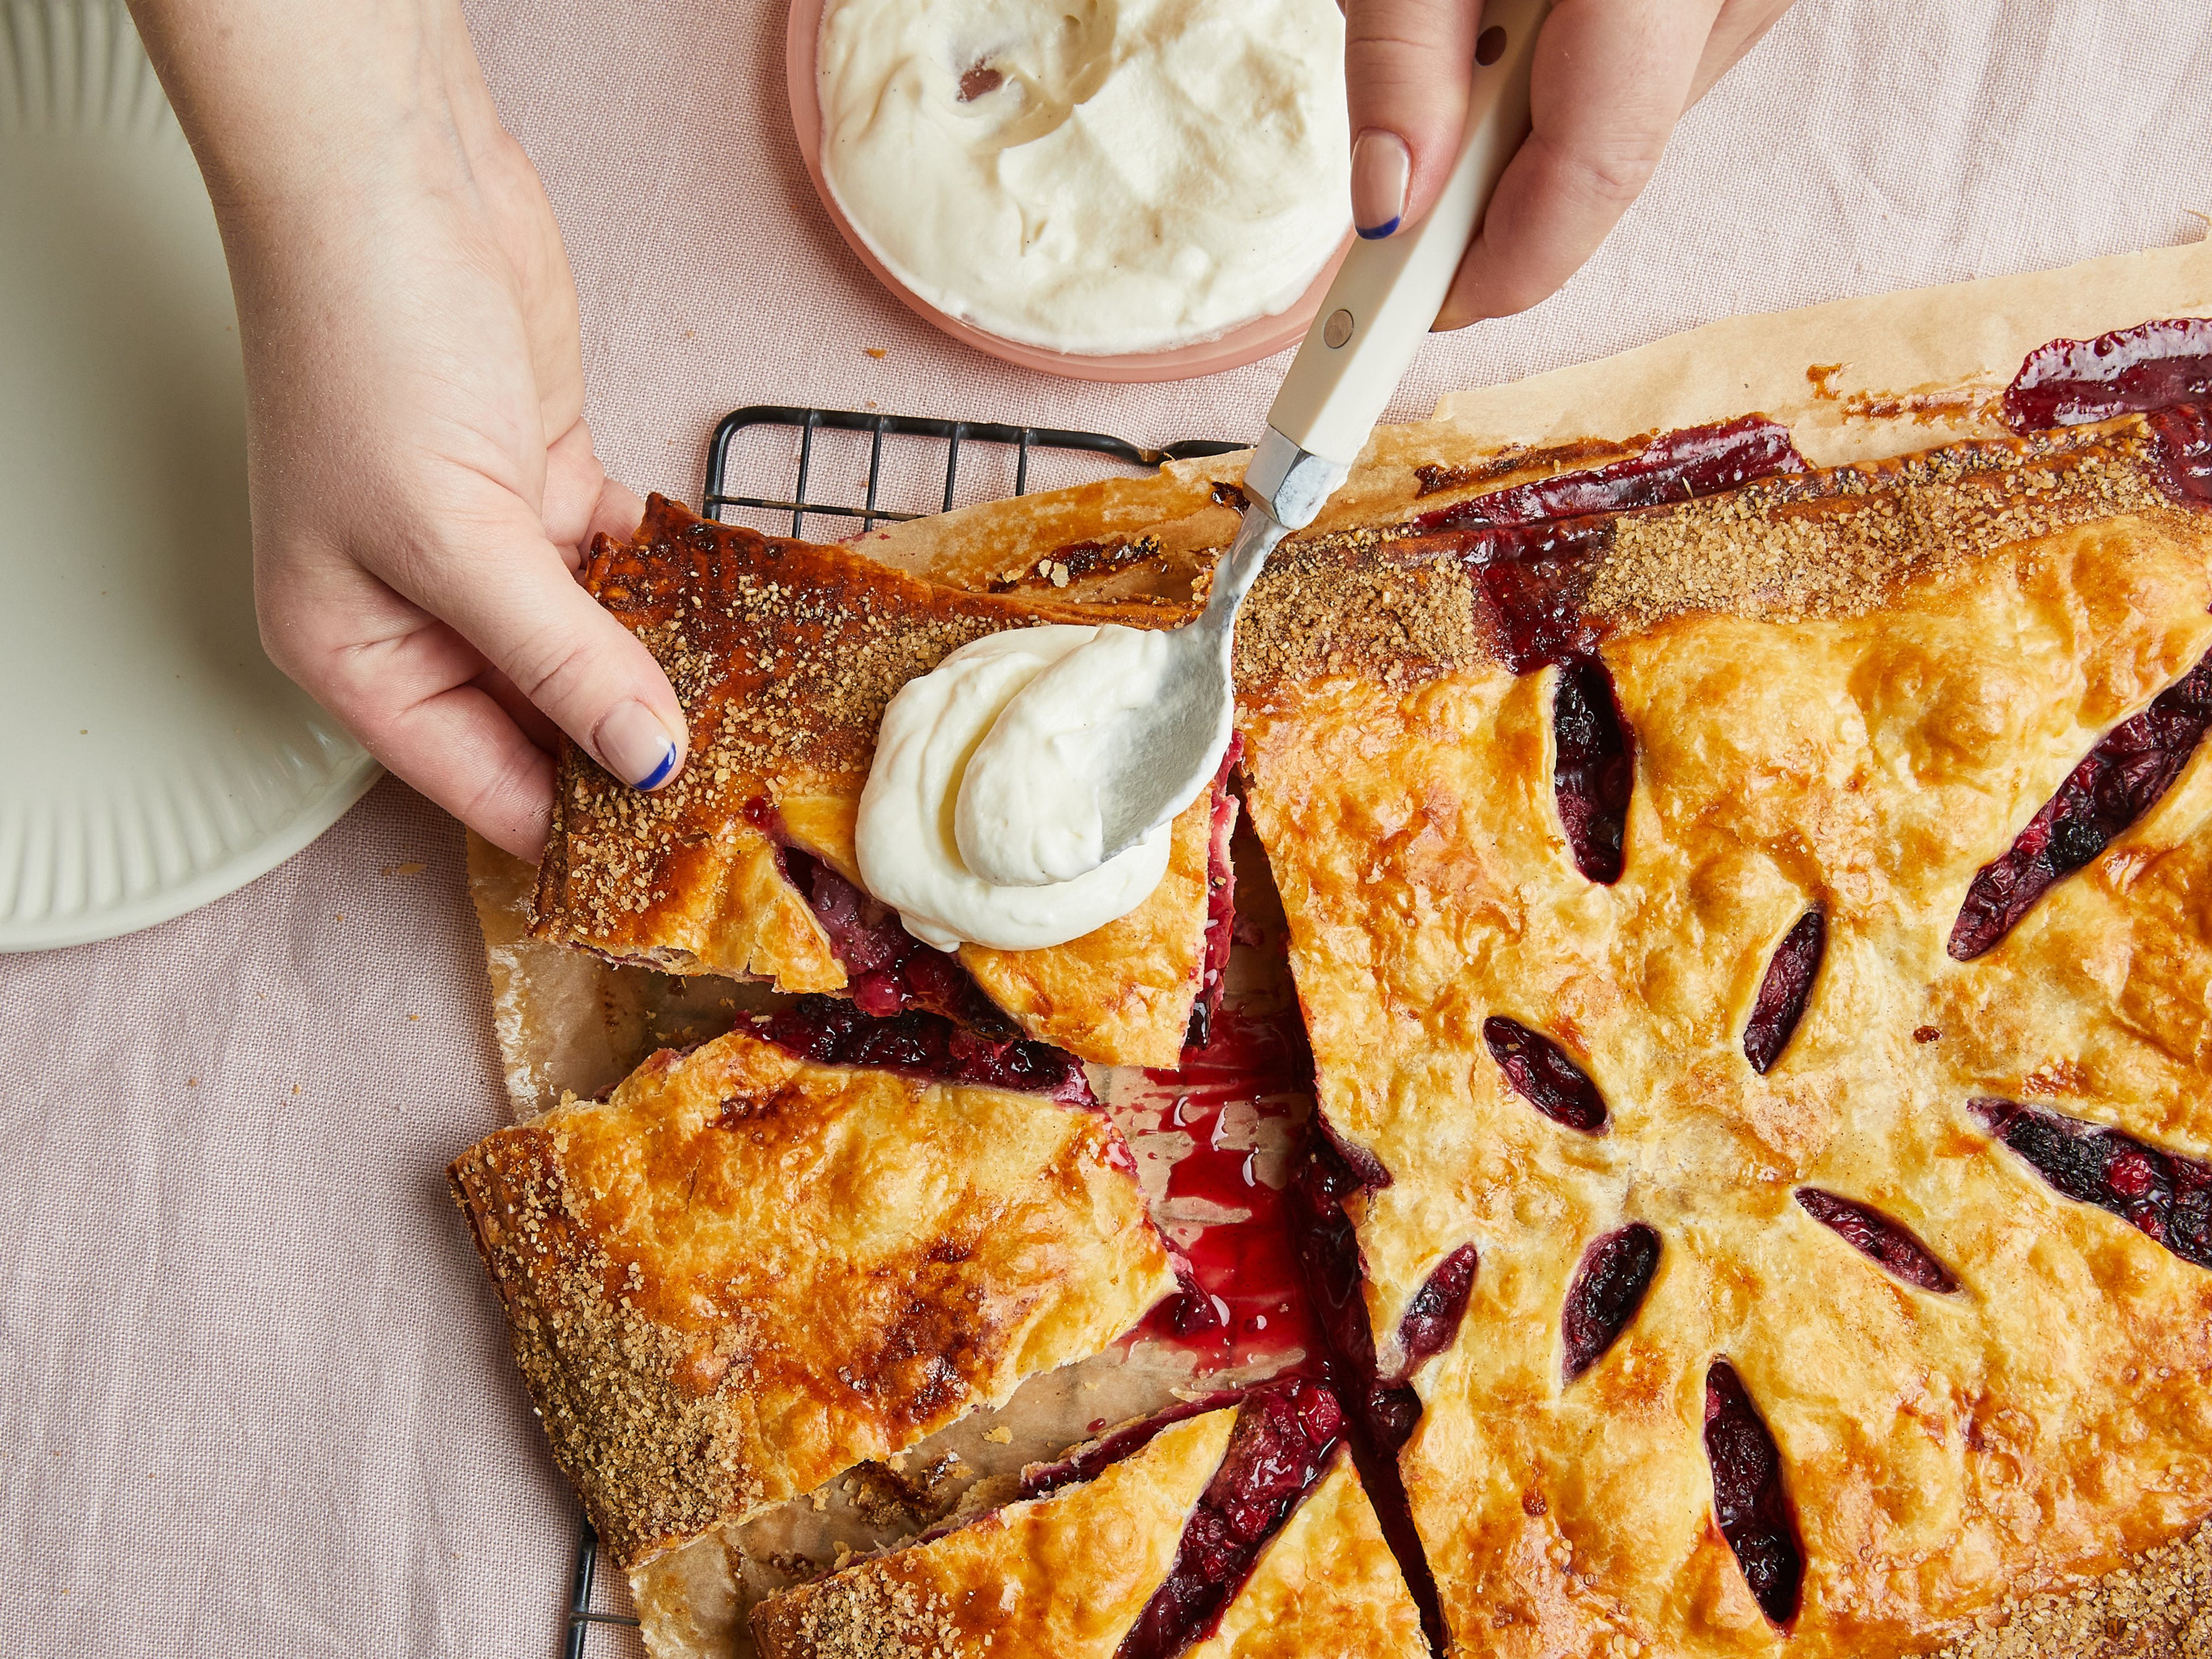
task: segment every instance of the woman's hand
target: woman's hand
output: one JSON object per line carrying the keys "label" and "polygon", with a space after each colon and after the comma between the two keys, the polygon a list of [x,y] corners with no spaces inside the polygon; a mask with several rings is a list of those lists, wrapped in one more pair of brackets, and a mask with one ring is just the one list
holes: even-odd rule
{"label": "woman's hand", "polygon": [[373,7],[318,0],[138,0],[138,19],[210,182],[239,302],[249,392],[249,477],[261,635],[271,658],[360,737],[383,763],[501,847],[534,859],[548,832],[556,726],[626,781],[658,787],[681,767],[686,736],[676,696],[648,651],[582,590],[574,574],[595,532],[630,532],[641,514],[637,496],[605,476],[586,425],[575,292],[550,205],[529,161],[500,125],[452,0]]}
{"label": "woman's hand", "polygon": [[[1554,292],[1587,260],[1652,175],[1679,116],[1741,58],[1788,7],[1789,0],[1560,0],[1539,34],[1531,82],[1532,131],[1506,169],[1435,325],[1445,330],[1529,308]],[[1353,216],[1362,235],[1386,235],[1418,220],[1435,199],[1455,161],[1469,92],[1482,0],[1346,0],[1346,73],[1353,151]]]}

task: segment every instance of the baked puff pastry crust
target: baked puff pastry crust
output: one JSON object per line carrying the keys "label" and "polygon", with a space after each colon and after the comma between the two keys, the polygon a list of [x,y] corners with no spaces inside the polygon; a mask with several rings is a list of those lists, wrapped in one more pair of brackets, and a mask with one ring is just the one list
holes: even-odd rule
{"label": "baked puff pastry crust", "polygon": [[[692,734],[690,761],[672,785],[644,795],[612,779],[574,745],[563,745],[551,830],[536,896],[536,937],[672,971],[768,980],[786,992],[874,993],[872,1014],[912,1005],[905,990],[878,975],[861,985],[823,920],[864,897],[854,849],[855,821],[883,712],[894,692],[957,647],[994,631],[1043,623],[1171,626],[1183,612],[1154,605],[1077,605],[963,592],[931,584],[839,549],[766,538],[747,529],[710,523],[656,495],[632,542],[600,540],[583,579],[592,592],[653,650],[676,689]],[[1132,914],[1064,945],[1019,952],[963,946],[957,986],[925,990],[919,1003],[978,1027],[1051,1042],[1097,1064],[1174,1065],[1200,990],[1215,884],[1213,800],[1203,797],[1176,820],[1167,876]],[[935,981],[953,970],[933,951],[916,964]]]}
{"label": "baked puff pastry crust", "polygon": [[[1115,1659],[1115,1656],[1187,1655],[1192,1659],[1413,1659],[1426,1651],[1418,1613],[1340,1441],[1322,1453],[1310,1485],[1255,1555],[1231,1561],[1201,1540],[1251,1466],[1238,1452],[1265,1432],[1251,1407],[1207,1411],[1162,1428],[1139,1448],[1084,1480],[994,1510],[939,1537],[859,1564],[769,1599],[753,1612],[752,1628],[762,1659],[846,1659],[915,1653],[955,1659]],[[1218,1583],[1226,1601],[1210,1610],[1193,1605],[1200,1581]]]}
{"label": "baked puff pastry crust", "polygon": [[[1411,1369],[1421,1409],[1399,1462],[1456,1653],[1881,1656],[1927,1650],[2014,1598],[2059,1589],[2196,1527],[2212,1497],[2212,744],[2200,744],[2212,633],[2212,519],[2175,496],[2152,432],[2133,419],[1751,485],[1725,495],[1554,526],[1505,568],[1484,531],[1347,534],[1285,547],[1249,599],[1239,662],[1248,805],[1282,892],[1324,1116],[1366,1183],[1351,1200],[1381,1370]],[[1471,1246],[1476,1267],[1458,1331],[1425,1365],[1400,1335],[1438,1265]],[[2172,777],[2131,822],[2113,801]],[[1609,842],[1589,828],[1613,791],[1622,810]]]}
{"label": "baked puff pastry crust", "polygon": [[1169,1254],[1145,1213],[1127,1146],[1101,1112],[1008,1089],[916,1080],[888,1071],[813,1064],[740,1029],[686,1055],[661,1051],[599,1103],[571,1103],[485,1139],[452,1165],[451,1183],[509,1316],[515,1352],[554,1448],[612,1557],[623,1567],[799,1493],[861,1462],[890,1456],[977,1406],[1004,1403],[1021,1379],[1099,1352],[1177,1285]]}

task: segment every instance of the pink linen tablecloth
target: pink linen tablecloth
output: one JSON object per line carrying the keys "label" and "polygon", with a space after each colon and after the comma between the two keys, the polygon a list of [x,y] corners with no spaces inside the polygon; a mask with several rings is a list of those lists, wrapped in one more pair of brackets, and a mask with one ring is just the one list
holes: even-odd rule
{"label": "pink linen tablecloth", "polygon": [[[443,1188],[446,1160],[505,1116],[457,829],[407,790],[387,781],[316,846],[235,896],[134,939],[0,962],[0,1649],[49,1655],[448,1653],[544,1656],[556,1650],[576,1517],[507,1354],[501,1319]],[[1652,188],[1593,264],[1559,296],[1528,316],[1431,343],[1398,398],[1400,415],[1425,415],[1437,393],[1605,354],[1722,315],[2039,266],[2194,238],[2212,193],[2212,16],[2185,0],[1807,0],[1684,125]],[[471,13],[500,104],[547,179],[580,283],[592,417],[611,470],[638,485],[696,499],[705,438],[722,410],[752,401],[807,403],[1105,428],[1144,442],[1255,432],[1282,362],[1170,386],[1095,387],[1015,371],[939,338],[876,288],[818,212],[789,134],[781,79],[783,9],[768,0],[619,8],[480,0]]]}

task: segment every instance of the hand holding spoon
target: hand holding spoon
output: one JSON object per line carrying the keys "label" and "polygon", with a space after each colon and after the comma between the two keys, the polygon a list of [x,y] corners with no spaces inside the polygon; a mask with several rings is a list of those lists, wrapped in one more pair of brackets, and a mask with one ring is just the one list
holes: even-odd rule
{"label": "hand holding spoon", "polygon": [[1237,611],[1268,556],[1288,532],[1308,526],[1349,472],[1438,311],[1501,173],[1529,129],[1529,79],[1536,37],[1553,0],[1493,0],[1486,7],[1462,147],[1442,195],[1421,222],[1384,240],[1356,243],[1334,281],[1279,392],[1242,484],[1248,504],[1237,535],[1217,566],[1205,610],[1176,630],[1102,629],[1098,641],[1064,659],[1010,702],[969,763],[954,811],[959,855],[975,875],[999,885],[1040,885],[1073,878],[1161,830],[1209,785],[1229,744],[1234,714],[1231,654]]}

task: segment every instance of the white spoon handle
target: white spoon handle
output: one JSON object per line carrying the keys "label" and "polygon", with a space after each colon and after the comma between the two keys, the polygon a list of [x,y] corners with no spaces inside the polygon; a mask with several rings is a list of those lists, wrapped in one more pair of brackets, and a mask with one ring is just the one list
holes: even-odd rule
{"label": "white spoon handle", "polygon": [[1302,451],[1347,468],[1357,459],[1444,301],[1465,250],[1505,166],[1528,131],[1530,72],[1536,35],[1553,0],[1489,0],[1482,16],[1481,52],[1490,62],[1477,64],[1460,155],[1440,197],[1421,222],[1384,240],[1356,241],[1336,276],[1270,410],[1267,424]]}

